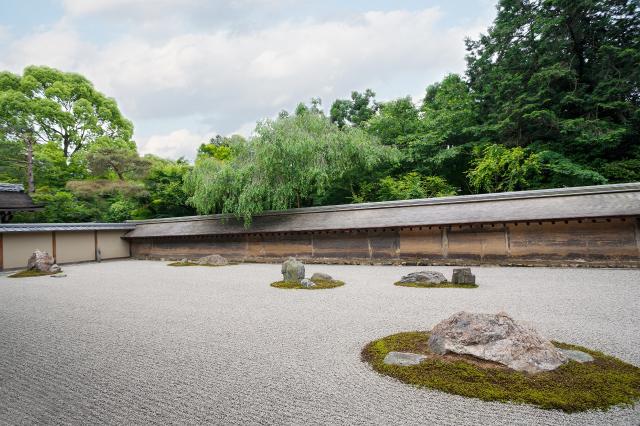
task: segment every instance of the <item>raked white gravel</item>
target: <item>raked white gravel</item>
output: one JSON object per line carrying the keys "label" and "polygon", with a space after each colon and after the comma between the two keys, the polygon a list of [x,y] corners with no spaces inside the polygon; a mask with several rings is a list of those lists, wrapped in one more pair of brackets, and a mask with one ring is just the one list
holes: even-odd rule
{"label": "raked white gravel", "polygon": [[[307,265],[307,276],[322,270],[347,283],[343,287],[322,291],[284,290],[268,286],[280,278],[280,265],[249,264],[221,267],[169,267],[163,262],[130,260],[65,266],[66,279],[0,277],[0,424],[170,424],[403,424],[639,425],[640,406],[574,414],[543,410],[530,406],[486,402],[412,387],[376,373],[360,360],[360,349],[371,340],[400,331],[427,330],[456,311],[495,312],[504,310],[518,320],[528,322],[549,338],[594,348],[640,366],[640,270],[475,267],[479,289],[424,289],[393,286],[401,276],[424,267]],[[429,267],[450,277],[452,267]]]}

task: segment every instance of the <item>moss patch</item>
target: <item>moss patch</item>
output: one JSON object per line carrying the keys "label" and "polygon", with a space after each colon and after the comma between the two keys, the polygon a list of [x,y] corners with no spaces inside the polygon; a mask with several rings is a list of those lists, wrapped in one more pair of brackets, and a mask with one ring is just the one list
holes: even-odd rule
{"label": "moss patch", "polygon": [[[388,336],[370,343],[362,351],[362,359],[370,364],[376,372],[396,378],[405,383],[487,401],[496,401],[531,404],[546,409],[559,409],[569,413],[594,409],[605,410],[616,405],[633,405],[640,397],[640,368],[599,352],[569,344],[553,342],[556,347],[583,351],[594,357],[594,361],[582,364],[572,360],[555,370],[532,375],[512,370],[498,364],[479,360],[466,356],[440,356],[430,352],[427,343],[429,334],[425,332],[405,332]],[[383,360],[389,351],[398,351],[425,354],[428,358],[416,366],[397,366],[384,364]]]}
{"label": "moss patch", "polygon": [[310,287],[305,287],[300,284],[301,283],[295,282],[280,281],[271,283],[272,288],[273,287],[285,289],[295,289],[314,290],[334,288],[346,284],[342,281],[336,280],[318,280],[313,282],[317,285]]}
{"label": "moss patch", "polygon": [[198,266],[215,267],[228,266],[232,264],[233,263],[229,263],[225,265],[200,264],[196,263],[187,261],[188,262],[177,261],[179,262],[173,262],[168,264],[168,266],[180,267],[193,266]]}
{"label": "moss patch", "polygon": [[24,278],[29,277],[48,276],[56,274],[57,273],[44,272],[36,270],[22,270],[24,271],[20,271],[8,276],[10,278]]}
{"label": "moss patch", "polygon": [[444,282],[439,284],[431,283],[420,283],[418,282],[406,283],[398,281],[393,284],[397,286],[420,288],[476,288],[479,286],[475,284],[466,284],[460,283]]}

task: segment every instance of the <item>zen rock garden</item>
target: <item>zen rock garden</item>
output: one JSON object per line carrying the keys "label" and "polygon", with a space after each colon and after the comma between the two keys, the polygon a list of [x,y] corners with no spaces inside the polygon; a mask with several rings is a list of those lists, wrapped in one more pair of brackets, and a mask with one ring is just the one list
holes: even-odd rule
{"label": "zen rock garden", "polygon": [[593,409],[604,409],[621,404],[633,404],[640,396],[640,368],[593,350],[569,344],[550,341],[535,330],[516,321],[503,311],[496,314],[474,313],[461,311],[440,322],[429,332],[410,332],[394,334],[370,343],[362,350],[362,358],[381,374],[391,376],[410,384],[489,401],[506,401],[529,404],[571,412]]}
{"label": "zen rock garden", "polygon": [[423,271],[413,272],[403,277],[394,285],[408,287],[431,288],[477,288],[475,275],[471,273],[471,268],[454,268],[451,281],[448,281],[446,277],[441,273],[436,271]]}
{"label": "zen rock garden", "polygon": [[314,274],[309,278],[305,278],[305,268],[303,263],[290,256],[282,265],[281,272],[283,276],[283,280],[271,284],[272,287],[288,289],[304,289],[313,290],[333,288],[344,285],[344,282],[335,279],[329,274],[319,272]]}
{"label": "zen rock garden", "polygon": [[46,251],[35,250],[27,261],[27,269],[8,276],[12,278],[18,278],[40,276],[48,275],[58,277],[65,276],[60,274],[63,270],[55,263],[55,259]]}

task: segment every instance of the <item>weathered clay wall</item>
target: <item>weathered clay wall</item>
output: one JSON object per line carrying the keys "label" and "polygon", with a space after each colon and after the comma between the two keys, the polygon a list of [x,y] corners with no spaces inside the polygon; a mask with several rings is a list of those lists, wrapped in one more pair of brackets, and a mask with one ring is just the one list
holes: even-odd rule
{"label": "weathered clay wall", "polygon": [[132,256],[142,258],[163,258],[170,259],[193,258],[215,253],[234,260],[257,261],[277,261],[288,256],[296,256],[310,262],[351,263],[412,263],[546,265],[624,266],[640,266],[640,232],[637,218],[617,218],[582,221],[538,222],[452,226],[431,226],[382,229],[308,232],[247,235],[190,237],[170,237],[132,240]]}

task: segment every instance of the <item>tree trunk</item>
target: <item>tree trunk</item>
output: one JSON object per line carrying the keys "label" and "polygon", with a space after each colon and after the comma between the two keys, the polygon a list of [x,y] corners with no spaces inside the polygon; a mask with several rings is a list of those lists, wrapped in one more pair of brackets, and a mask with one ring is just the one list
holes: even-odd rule
{"label": "tree trunk", "polygon": [[32,134],[28,134],[25,141],[27,148],[27,173],[28,189],[28,193],[35,193],[35,186],[33,168],[33,151],[34,139]]}

